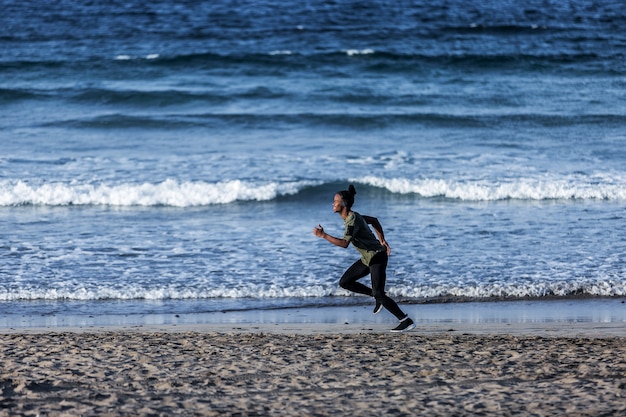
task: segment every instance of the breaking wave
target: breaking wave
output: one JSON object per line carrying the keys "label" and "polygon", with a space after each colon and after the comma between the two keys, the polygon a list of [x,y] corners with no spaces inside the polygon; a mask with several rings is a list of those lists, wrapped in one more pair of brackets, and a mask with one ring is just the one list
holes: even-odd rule
{"label": "breaking wave", "polygon": [[[346,180],[327,182],[308,180],[280,181],[253,181],[235,180],[216,182],[166,180],[158,183],[83,184],[69,183],[49,183],[33,184],[23,181],[0,180],[0,206],[20,206],[25,205],[48,206],[92,205],[101,206],[157,206],[190,207],[232,203],[239,201],[270,201],[283,197],[301,194],[305,197],[312,196],[312,191],[328,192],[344,185]],[[525,179],[514,179],[502,182],[435,179],[385,178],[372,176],[349,179],[363,189],[379,189],[394,195],[412,195],[419,198],[438,198],[463,201],[487,201],[520,200],[536,201],[549,200],[626,200],[626,183],[619,181],[610,182],[594,181],[587,178]]]}

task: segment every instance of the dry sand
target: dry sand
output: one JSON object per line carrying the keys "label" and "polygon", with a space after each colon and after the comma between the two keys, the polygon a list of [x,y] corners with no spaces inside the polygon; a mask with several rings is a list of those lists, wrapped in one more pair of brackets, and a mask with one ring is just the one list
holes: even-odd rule
{"label": "dry sand", "polygon": [[457,326],[454,332],[444,326],[424,328],[405,334],[394,334],[367,326],[291,325],[239,326],[225,325],[71,329],[22,329],[0,332],[0,416],[332,416],[449,416],[478,415],[497,416],[626,415],[626,340],[623,323],[603,325],[593,324],[569,327],[557,324],[545,326]]}

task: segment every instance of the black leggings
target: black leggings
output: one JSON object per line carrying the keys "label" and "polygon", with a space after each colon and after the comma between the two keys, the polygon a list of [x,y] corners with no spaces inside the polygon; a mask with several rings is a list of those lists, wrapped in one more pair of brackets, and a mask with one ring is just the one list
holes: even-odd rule
{"label": "black leggings", "polygon": [[[339,283],[341,287],[353,292],[374,297],[381,304],[391,313],[400,320],[407,316],[399,307],[396,302],[385,294],[386,276],[386,269],[388,261],[388,255],[384,252],[378,252],[372,259],[368,268],[361,260],[356,261],[342,276]],[[371,277],[372,289],[356,281],[371,273]]]}

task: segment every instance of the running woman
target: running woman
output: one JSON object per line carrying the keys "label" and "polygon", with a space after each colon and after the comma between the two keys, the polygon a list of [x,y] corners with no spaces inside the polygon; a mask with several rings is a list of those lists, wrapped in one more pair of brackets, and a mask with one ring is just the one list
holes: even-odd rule
{"label": "running woman", "polygon": [[[340,191],[334,196],[333,211],[341,216],[344,221],[345,229],[343,238],[337,238],[326,233],[320,224],[312,230],[315,236],[322,238],[339,247],[347,248],[351,242],[362,256],[342,276],[339,284],[343,288],[356,293],[372,296],[377,300],[373,313],[378,314],[383,306],[400,321],[399,325],[390,331],[395,332],[404,332],[416,328],[413,320],[401,310],[395,301],[385,294],[386,270],[389,255],[391,250],[385,239],[383,229],[377,218],[363,215],[351,210],[356,192],[354,185],[350,185],[348,190]],[[371,275],[372,289],[357,281],[369,274]],[[378,236],[378,240],[374,235],[368,225],[372,226]]]}

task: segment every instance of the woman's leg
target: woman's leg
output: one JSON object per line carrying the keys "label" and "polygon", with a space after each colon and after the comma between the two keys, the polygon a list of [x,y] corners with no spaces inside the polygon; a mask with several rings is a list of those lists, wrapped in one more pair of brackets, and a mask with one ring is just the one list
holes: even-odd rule
{"label": "woman's leg", "polygon": [[373,295],[372,289],[358,282],[357,281],[370,273],[370,268],[363,264],[361,260],[358,260],[345,272],[341,278],[339,283],[341,287],[348,290],[353,292],[370,296],[374,296]]}
{"label": "woman's leg", "polygon": [[381,252],[374,257],[371,262],[369,267],[371,275],[372,287],[372,295],[376,298],[377,302],[381,304],[391,313],[400,320],[401,320],[408,316],[402,311],[394,300],[385,294],[386,276],[386,269],[388,261],[387,253]]}

